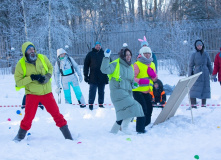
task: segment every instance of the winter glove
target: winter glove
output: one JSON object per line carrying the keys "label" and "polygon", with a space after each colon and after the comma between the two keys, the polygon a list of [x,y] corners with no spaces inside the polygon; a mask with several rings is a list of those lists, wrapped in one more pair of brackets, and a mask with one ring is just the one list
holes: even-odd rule
{"label": "winter glove", "polygon": [[43,84],[45,80],[45,76],[42,76],[42,74],[38,80],[39,83]]}
{"label": "winter glove", "polygon": [[[46,78],[45,79],[42,83],[42,84],[46,84],[50,79],[51,78],[51,74],[49,73],[48,73],[42,77]],[[41,82],[40,81],[40,83],[41,83]]]}
{"label": "winter glove", "polygon": [[104,53],[105,57],[109,57],[108,58],[110,57],[111,51],[110,49],[106,49]]}
{"label": "winter glove", "polygon": [[40,75],[42,74],[35,75],[33,74],[30,76],[33,82],[35,80],[39,81],[42,76]]}
{"label": "winter glove", "polygon": [[85,82],[89,83],[87,82],[89,82],[89,77],[87,76],[84,77]]}
{"label": "winter glove", "polygon": [[149,84],[149,79],[143,79],[145,78],[141,79],[140,79],[138,83],[140,84],[138,85],[145,85]]}
{"label": "winter glove", "polygon": [[58,94],[60,94],[62,89],[63,88],[58,88],[54,91]]}
{"label": "winter glove", "polygon": [[216,75],[211,75],[210,79],[211,79],[212,82],[216,82],[217,80]]}
{"label": "winter glove", "polygon": [[153,79],[155,79],[157,75],[154,70],[150,67],[148,67],[147,72],[148,75]]}
{"label": "winter glove", "polygon": [[79,82],[82,82],[83,79],[82,75],[79,75]]}
{"label": "winter glove", "polygon": [[139,87],[139,84],[137,82],[133,82],[132,85],[132,89],[135,89]]}

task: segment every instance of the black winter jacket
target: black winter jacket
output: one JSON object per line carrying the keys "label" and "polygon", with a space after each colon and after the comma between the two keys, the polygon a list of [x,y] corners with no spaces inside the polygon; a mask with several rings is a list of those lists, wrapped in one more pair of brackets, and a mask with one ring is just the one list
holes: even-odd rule
{"label": "black winter jacket", "polygon": [[[155,103],[160,103],[161,102],[165,103],[166,101],[166,96],[165,92],[161,89],[159,88],[157,89],[153,88],[153,92],[155,99]],[[162,102],[161,100],[162,97]]]}
{"label": "black winter jacket", "polygon": [[[158,83],[159,86],[157,90],[154,86],[153,89],[152,95],[153,93],[155,100],[154,102],[157,103],[163,102],[164,104],[166,101],[166,96],[165,92],[163,88],[163,82],[162,84],[161,80],[157,79],[154,83],[154,84],[157,83]],[[163,91],[163,95],[162,93]],[[162,98],[162,102],[161,100]]]}
{"label": "black winter jacket", "polygon": [[92,51],[87,54],[84,63],[84,76],[87,77],[89,76],[89,82],[87,83],[98,84],[108,84],[108,78],[107,74],[103,74],[100,69],[101,65],[104,55],[104,50],[103,52],[102,48],[98,51],[94,48],[92,48]]}

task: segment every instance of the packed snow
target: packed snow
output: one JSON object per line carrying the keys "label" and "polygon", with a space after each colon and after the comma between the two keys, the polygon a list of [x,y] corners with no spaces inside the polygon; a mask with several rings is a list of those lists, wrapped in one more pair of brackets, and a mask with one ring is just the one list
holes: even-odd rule
{"label": "packed snow", "polygon": [[[211,82],[211,99],[207,100],[208,107],[204,108],[193,109],[193,122],[192,124],[191,112],[186,105],[179,107],[174,117],[158,125],[152,126],[157,117],[163,109],[158,108],[154,108],[153,112],[151,125],[146,127],[147,133],[143,134],[137,134],[135,129],[136,125],[135,120],[129,124],[129,129],[133,134],[127,135],[121,132],[115,135],[109,132],[116,119],[114,106],[111,104],[109,85],[105,86],[105,108],[99,108],[96,104],[93,111],[89,110],[88,106],[85,108],[81,108],[77,105],[65,104],[63,93],[61,97],[63,102],[59,105],[60,111],[68,122],[68,126],[75,141],[65,140],[60,130],[56,125],[49,113],[45,110],[38,109],[36,116],[32,124],[32,128],[28,132],[28,136],[26,135],[25,139],[18,143],[12,141],[18,131],[20,122],[24,115],[24,110],[13,105],[21,105],[24,92],[24,90],[16,92],[14,88],[15,84],[13,75],[1,75],[0,82],[1,91],[0,102],[0,159],[5,160],[65,160],[135,160],[141,159],[152,160],[192,160],[196,159],[205,160],[221,160],[221,106],[216,106],[221,103],[220,84],[217,82]],[[176,85],[179,79],[185,78],[170,74],[165,70],[159,70],[158,77],[165,84]],[[87,103],[89,85],[83,81],[80,86]],[[53,91],[56,101],[58,97],[55,92],[56,86],[54,82],[52,84]],[[73,91],[72,92],[73,103],[78,104]],[[187,95],[181,104],[189,104]],[[17,110],[21,110],[21,114],[17,114]],[[202,102],[198,100],[199,105]],[[97,96],[95,102],[97,104]]]}

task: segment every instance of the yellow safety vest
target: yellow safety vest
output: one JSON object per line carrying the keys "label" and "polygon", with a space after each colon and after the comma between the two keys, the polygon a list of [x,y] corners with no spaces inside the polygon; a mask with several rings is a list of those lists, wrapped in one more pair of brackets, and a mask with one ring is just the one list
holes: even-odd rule
{"label": "yellow safety vest", "polygon": [[[112,74],[108,74],[109,80],[109,81],[113,78],[117,81],[121,81],[122,80],[120,76],[120,62],[119,64],[120,58],[119,58],[115,60],[110,63],[111,65],[111,63],[115,63],[116,62],[117,63],[114,71]],[[133,65],[131,65],[133,69],[134,71]]]}
{"label": "yellow safety vest", "polygon": [[[26,75],[26,69],[25,60],[23,56],[19,61],[21,65],[23,72],[23,77],[27,76]],[[46,71],[47,72],[48,72],[48,68],[47,64],[46,64],[44,59],[44,55],[40,54],[38,54],[38,57],[41,61],[43,66]],[[25,86],[23,86],[19,87],[15,86],[16,91],[18,91],[23,88],[25,88]],[[51,78],[50,81],[52,80]]]}
{"label": "yellow safety vest", "polygon": [[[147,65],[142,63],[139,61],[138,61],[134,63],[139,67],[139,69],[140,71],[136,78],[140,78],[138,79],[144,78],[148,78],[150,82],[149,85],[145,86],[140,86],[137,88],[132,90],[135,91],[139,91],[143,92],[150,91],[150,93],[153,89],[153,81],[149,76],[147,73],[148,66]],[[149,67],[151,67],[155,72],[155,65],[152,61],[150,65]]]}

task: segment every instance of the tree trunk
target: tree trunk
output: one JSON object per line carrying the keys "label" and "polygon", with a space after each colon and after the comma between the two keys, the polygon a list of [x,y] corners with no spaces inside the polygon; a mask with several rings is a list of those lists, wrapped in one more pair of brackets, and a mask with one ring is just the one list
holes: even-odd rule
{"label": "tree trunk", "polygon": [[24,20],[24,27],[25,31],[26,41],[28,40],[27,25],[26,18],[26,14],[24,4],[24,0],[21,1],[22,5],[23,12]]}
{"label": "tree trunk", "polygon": [[141,21],[142,19],[143,21],[143,9],[142,0],[138,0],[138,15]]}
{"label": "tree trunk", "polygon": [[153,16],[154,20],[155,20],[157,16],[157,0],[154,0],[154,14],[153,12],[154,18]]}
{"label": "tree trunk", "polygon": [[52,49],[51,38],[51,0],[49,0],[49,10],[47,11],[49,11],[48,15],[49,13],[48,18],[48,37],[49,51],[49,59],[52,60],[51,47]]}

